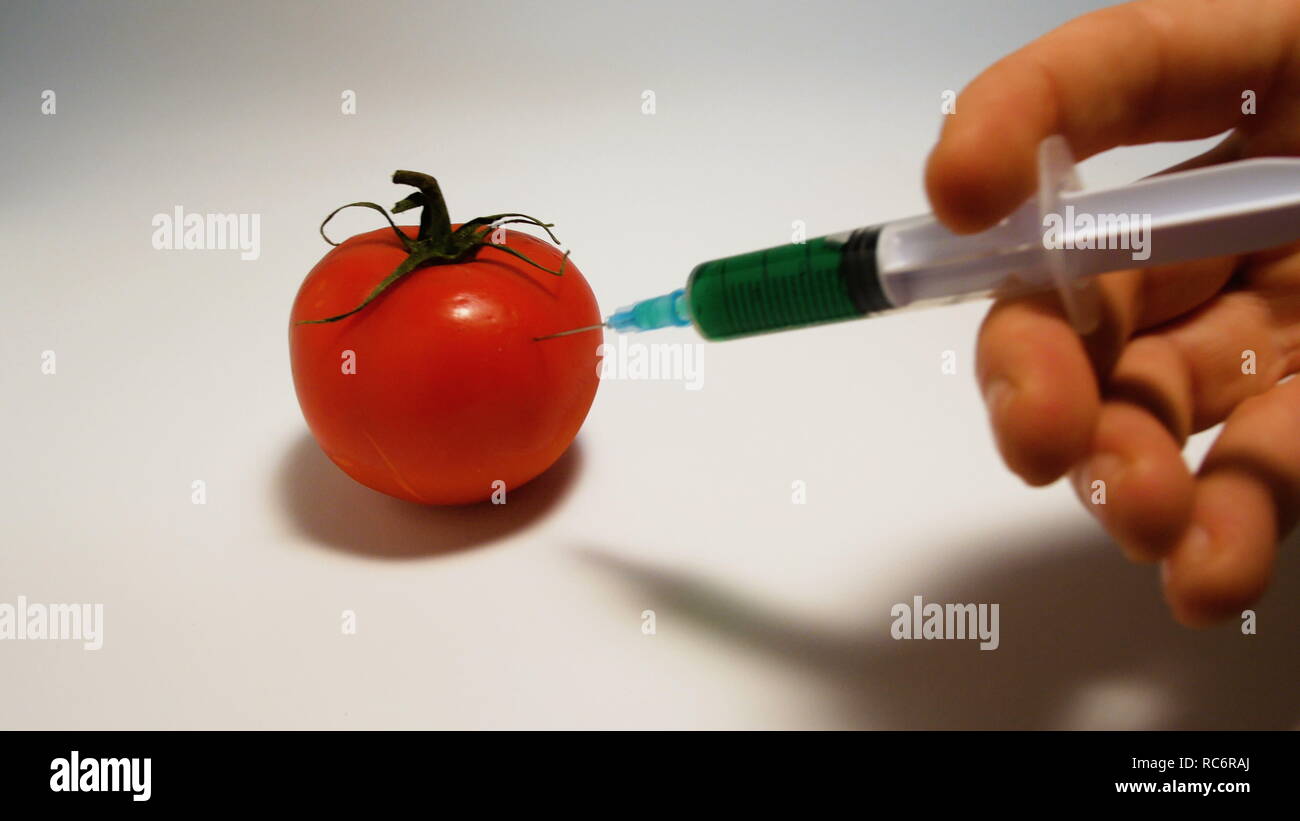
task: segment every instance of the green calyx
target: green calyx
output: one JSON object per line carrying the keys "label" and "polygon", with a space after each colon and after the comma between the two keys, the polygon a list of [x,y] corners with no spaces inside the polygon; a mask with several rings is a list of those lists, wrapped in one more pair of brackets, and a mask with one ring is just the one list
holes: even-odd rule
{"label": "green calyx", "polygon": [[385,217],[408,255],[398,267],[380,282],[358,306],[344,313],[321,319],[299,321],[294,324],[320,324],[338,321],[359,312],[399,279],[418,269],[431,266],[461,263],[474,257],[478,249],[485,246],[495,248],[518,258],[547,273],[558,276],[562,275],[568,256],[567,250],[557,270],[547,269],[516,250],[490,239],[497,229],[510,224],[527,224],[542,228],[556,245],[560,243],[551,230],[553,225],[524,214],[506,213],[475,218],[452,230],[445,202],[438,183],[434,177],[423,173],[399,170],[393,174],[392,181],[397,184],[411,186],[419,189],[393,206],[392,213],[396,214],[418,207],[422,208],[418,234],[414,239],[399,228],[382,206],[372,202],[357,202],[341,206],[326,217],[320,228],[321,235],[331,246],[339,246],[325,234],[325,227],[336,214],[349,207],[366,207],[377,211]]}

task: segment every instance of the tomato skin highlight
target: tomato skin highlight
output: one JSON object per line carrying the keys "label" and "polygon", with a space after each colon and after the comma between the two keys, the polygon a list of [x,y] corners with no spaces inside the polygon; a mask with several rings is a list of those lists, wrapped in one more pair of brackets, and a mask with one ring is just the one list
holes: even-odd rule
{"label": "tomato skin highlight", "polygon": [[[489,499],[502,481],[508,492],[541,474],[559,458],[575,438],[597,392],[599,331],[541,341],[534,337],[601,322],[598,305],[586,280],[570,261],[558,277],[496,248],[481,247],[470,262],[421,268],[400,279],[360,312],[328,324],[295,324],[341,313],[359,304],[408,254],[388,227],[350,238],[329,252],[306,277],[295,300],[290,317],[290,355],[296,394],[311,433],[329,458],[355,480],[375,490],[413,502],[436,505],[466,504]],[[557,271],[564,256],[555,247],[528,234],[506,230],[504,244],[546,268]],[[346,373],[348,351],[354,356],[355,373]],[[407,236],[416,237],[417,226],[402,226]]]}

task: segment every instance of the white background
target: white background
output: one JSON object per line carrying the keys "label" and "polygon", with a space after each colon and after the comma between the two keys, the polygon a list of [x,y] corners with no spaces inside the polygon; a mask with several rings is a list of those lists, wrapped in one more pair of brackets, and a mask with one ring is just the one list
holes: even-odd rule
{"label": "white background", "polygon": [[[1093,3],[936,2],[720,4],[6,3],[0,13],[0,272],[0,411],[3,421],[1,601],[104,603],[105,648],[89,653],[73,642],[0,641],[0,728],[1003,727],[1295,727],[1300,580],[1291,554],[1259,611],[1259,635],[1243,637],[1235,624],[1202,633],[1176,627],[1160,602],[1155,570],[1126,564],[1062,484],[1030,491],[998,463],[971,373],[979,303],[707,347],[702,391],[669,382],[605,382],[571,454],[502,507],[426,510],[362,489],[327,462],[307,435],[290,383],[286,341],[288,308],[302,276],[326,250],[315,227],[339,203],[404,197],[386,178],[399,166],[438,175],[455,219],[518,210],[552,219],[605,309],[677,287],[700,260],[789,241],[794,219],[815,235],[926,211],[920,173],[939,124],[942,91],[960,88],[989,63]],[[974,642],[892,641],[889,609],[912,599],[1000,604],[1001,648],[981,653]],[[245,263],[235,251],[154,251],[150,219],[179,205],[189,211],[261,214],[261,259]],[[1083,164],[1084,184],[1122,183],[1199,152],[1200,144],[1133,149]],[[354,210],[333,225],[339,236],[380,226],[377,214]],[[42,90],[57,91],[57,115],[41,116]],[[356,116],[339,113],[343,89],[357,92]],[[207,482],[207,505],[190,504],[193,480]],[[791,505],[792,481],[807,482],[807,505]],[[357,635],[341,634],[342,611],[357,613]],[[57,375],[40,373],[44,350],[57,353]],[[956,352],[957,376],[940,373],[945,350]],[[657,114],[640,113],[645,89],[656,92]],[[641,633],[645,609],[657,613],[657,634]],[[659,341],[690,341],[689,331],[664,331]]]}

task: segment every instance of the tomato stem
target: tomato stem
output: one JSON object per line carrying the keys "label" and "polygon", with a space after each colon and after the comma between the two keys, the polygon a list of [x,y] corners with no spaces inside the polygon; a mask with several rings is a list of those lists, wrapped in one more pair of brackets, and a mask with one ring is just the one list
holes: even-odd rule
{"label": "tomato stem", "polygon": [[387,211],[374,202],[354,202],[339,207],[329,214],[320,226],[320,233],[327,243],[337,247],[340,243],[333,242],[325,232],[325,226],[342,210],[352,207],[363,207],[378,211],[388,222],[408,255],[398,267],[375,286],[361,303],[347,312],[321,319],[299,321],[294,324],[321,324],[339,321],[360,311],[398,280],[417,269],[430,266],[460,263],[472,258],[484,246],[500,250],[552,275],[561,276],[569,255],[567,250],[557,270],[548,269],[507,245],[493,241],[492,234],[507,224],[527,224],[542,228],[554,243],[561,244],[551,230],[552,226],[526,214],[506,213],[474,218],[453,231],[444,198],[437,180],[432,176],[418,172],[400,170],[393,173],[392,182],[419,189],[394,205],[391,213],[401,213],[417,207],[422,209],[417,236],[413,239],[395,223]]}
{"label": "tomato stem", "polygon": [[392,207],[393,213],[399,213],[417,206],[422,208],[418,241],[443,244],[452,233],[450,220],[444,198],[437,180],[432,176],[419,172],[400,170],[393,174],[392,180],[395,184],[409,185],[418,189],[420,193],[409,196]]}

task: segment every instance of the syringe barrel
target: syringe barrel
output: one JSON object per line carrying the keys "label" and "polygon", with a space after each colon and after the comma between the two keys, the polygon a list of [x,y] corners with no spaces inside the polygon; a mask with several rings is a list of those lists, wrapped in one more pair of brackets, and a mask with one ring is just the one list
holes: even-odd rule
{"label": "syringe barrel", "polygon": [[876,247],[880,225],[701,263],[692,271],[687,286],[687,301],[693,322],[704,337],[719,340],[861,317],[893,307],[881,288],[876,259]]}

